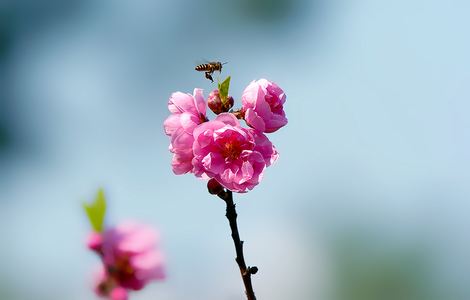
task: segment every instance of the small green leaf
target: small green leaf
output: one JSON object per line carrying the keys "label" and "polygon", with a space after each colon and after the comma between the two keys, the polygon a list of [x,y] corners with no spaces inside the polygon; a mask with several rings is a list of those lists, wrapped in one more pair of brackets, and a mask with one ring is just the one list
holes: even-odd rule
{"label": "small green leaf", "polygon": [[230,80],[231,78],[229,75],[223,82],[218,84],[219,94],[221,98],[223,103],[227,99],[228,95],[229,88],[230,84]]}
{"label": "small green leaf", "polygon": [[97,193],[93,202],[88,204],[89,203],[83,203],[83,206],[94,231],[98,232],[102,232],[104,227],[104,221],[106,210],[106,202],[104,193],[103,189],[99,189]]}

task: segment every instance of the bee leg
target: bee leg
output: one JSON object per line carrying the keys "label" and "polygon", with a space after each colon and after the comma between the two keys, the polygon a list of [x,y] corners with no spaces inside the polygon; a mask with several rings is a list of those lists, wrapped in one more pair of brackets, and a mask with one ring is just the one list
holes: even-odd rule
{"label": "bee leg", "polygon": [[205,77],[210,80],[212,81],[210,82],[214,82],[210,72],[205,72]]}

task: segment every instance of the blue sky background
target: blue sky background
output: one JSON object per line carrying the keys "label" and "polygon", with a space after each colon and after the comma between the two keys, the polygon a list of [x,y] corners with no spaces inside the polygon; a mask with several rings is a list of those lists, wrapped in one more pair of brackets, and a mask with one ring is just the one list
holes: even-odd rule
{"label": "blue sky background", "polygon": [[162,232],[162,247],[167,256],[168,279],[133,295],[131,299],[243,299],[242,289],[224,211],[224,203],[206,192],[205,183],[190,175],[176,176],[171,172],[167,138],[161,126],[168,114],[167,101],[173,91],[191,92],[196,87],[204,88],[206,96],[215,86],[192,69],[205,59],[227,61],[220,78],[232,75],[231,93],[237,101],[248,82],[264,77],[279,84],[287,94],[286,112],[290,123],[285,128],[269,136],[280,152],[280,160],[266,171],[263,182],[248,194],[236,195],[240,229],[245,245],[247,263],[261,268],[253,280],[256,293],[260,299],[319,299],[360,300],[409,299],[469,299],[470,263],[470,183],[470,40],[468,36],[470,5],[468,1],[402,1],[342,0],[172,1],[95,1],[21,0],[0,3],[0,230],[3,240],[0,250],[0,299],[93,299],[89,277],[98,259],[83,246],[89,227],[80,204],[93,198],[98,187],[104,187],[109,200],[109,224],[132,218],[157,226]]}

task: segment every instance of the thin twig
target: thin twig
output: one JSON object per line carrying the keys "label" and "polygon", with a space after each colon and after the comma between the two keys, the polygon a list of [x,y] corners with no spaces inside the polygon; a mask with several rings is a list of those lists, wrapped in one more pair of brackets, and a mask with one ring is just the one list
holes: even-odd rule
{"label": "thin twig", "polygon": [[219,193],[218,196],[226,202],[226,216],[229,222],[231,230],[231,235],[234,242],[236,253],[236,261],[239,267],[245,288],[245,292],[248,300],[256,300],[252,285],[251,279],[251,275],[256,273],[259,269],[255,266],[251,267],[247,267],[244,259],[243,248],[243,241],[240,240],[237,224],[237,214],[233,200],[233,196],[231,191],[227,190]]}

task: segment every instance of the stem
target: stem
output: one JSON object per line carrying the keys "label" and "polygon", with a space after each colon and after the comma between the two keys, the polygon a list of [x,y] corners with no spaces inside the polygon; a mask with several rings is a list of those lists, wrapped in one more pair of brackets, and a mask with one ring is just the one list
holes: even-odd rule
{"label": "stem", "polygon": [[256,300],[252,285],[251,279],[251,275],[256,273],[259,269],[256,267],[247,267],[244,259],[243,248],[243,241],[240,240],[237,224],[237,214],[233,200],[232,191],[227,190],[219,193],[218,196],[226,202],[226,216],[229,222],[231,230],[231,234],[234,244],[236,252],[236,261],[239,267],[242,278],[245,288],[245,292],[248,300]]}

